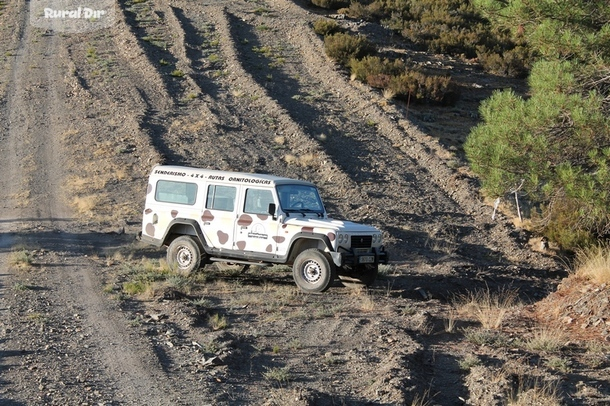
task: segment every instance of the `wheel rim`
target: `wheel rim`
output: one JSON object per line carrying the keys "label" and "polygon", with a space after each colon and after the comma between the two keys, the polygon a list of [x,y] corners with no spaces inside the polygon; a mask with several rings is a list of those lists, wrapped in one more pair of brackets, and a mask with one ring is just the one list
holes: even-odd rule
{"label": "wheel rim", "polygon": [[192,262],[193,260],[193,254],[191,250],[187,247],[185,246],[180,246],[177,251],[176,260],[178,265],[180,269],[188,268]]}
{"label": "wheel rim", "polygon": [[303,265],[302,270],[302,274],[305,281],[312,284],[317,282],[321,279],[322,275],[322,268],[318,262],[310,260]]}

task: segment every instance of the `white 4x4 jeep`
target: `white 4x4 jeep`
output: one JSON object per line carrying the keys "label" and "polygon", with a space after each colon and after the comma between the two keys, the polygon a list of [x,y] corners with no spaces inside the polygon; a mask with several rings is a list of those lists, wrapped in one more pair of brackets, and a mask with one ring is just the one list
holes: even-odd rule
{"label": "white 4x4 jeep", "polygon": [[167,245],[167,260],[170,267],[187,274],[203,265],[217,261],[249,265],[287,264],[292,266],[294,279],[299,288],[307,292],[321,292],[327,289],[336,277],[371,286],[377,275],[379,263],[387,263],[388,256],[382,244],[382,233],[374,227],[328,218],[317,189],[313,183],[268,175],[229,172],[174,166],[156,166],[150,174],[142,225],[141,240],[157,246]]}

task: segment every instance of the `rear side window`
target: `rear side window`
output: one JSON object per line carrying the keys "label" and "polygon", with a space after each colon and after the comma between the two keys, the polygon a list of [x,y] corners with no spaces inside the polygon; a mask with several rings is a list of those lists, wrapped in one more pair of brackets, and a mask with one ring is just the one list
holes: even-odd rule
{"label": "rear side window", "polygon": [[155,200],[159,202],[173,203],[189,205],[194,205],[196,200],[197,192],[197,185],[193,183],[181,182],[175,181],[159,180],[156,185]]}
{"label": "rear side window", "polygon": [[234,209],[236,193],[236,188],[234,187],[218,185],[209,185],[206,202],[206,208],[208,209],[228,211],[233,211]]}

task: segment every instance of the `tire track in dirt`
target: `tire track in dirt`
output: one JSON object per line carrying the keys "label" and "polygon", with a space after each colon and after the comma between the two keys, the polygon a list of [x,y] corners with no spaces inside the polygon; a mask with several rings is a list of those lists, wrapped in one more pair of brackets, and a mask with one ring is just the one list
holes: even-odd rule
{"label": "tire track in dirt", "polygon": [[[61,39],[56,36],[34,28],[27,24],[27,19],[16,18],[14,22],[19,28],[15,31],[21,34],[15,45],[14,57],[9,70],[12,74],[7,80],[2,106],[2,120],[3,134],[1,147],[4,158],[2,162],[2,171],[4,175],[0,181],[0,186],[5,193],[4,210],[1,217],[5,219],[28,219],[38,222],[43,221],[51,225],[68,220],[69,215],[63,195],[63,173],[61,169],[64,165],[57,135],[61,133],[65,125],[65,113],[66,107],[62,102],[60,95],[63,91],[63,79],[60,63],[55,57],[61,48]],[[27,4],[21,3],[14,9],[14,13],[29,16]]]}
{"label": "tire track in dirt", "polygon": [[[0,117],[6,135],[2,140],[3,158],[1,172],[14,175],[3,177],[1,186],[7,191],[14,191],[11,206],[5,208],[1,216],[2,246],[0,263],[7,264],[8,249],[15,243],[39,249],[40,268],[27,279],[23,294],[32,297],[11,308],[1,340],[3,354],[21,351],[22,361],[2,375],[10,389],[3,393],[31,402],[38,398],[41,404],[70,404],[68,399],[113,398],[113,387],[128,404],[162,404],[175,403],[175,399],[168,399],[155,373],[157,363],[153,354],[146,355],[149,347],[125,335],[126,326],[123,317],[116,318],[116,309],[110,309],[101,293],[101,285],[91,265],[81,260],[91,247],[104,246],[99,235],[84,236],[80,230],[75,234],[56,231],[70,212],[66,203],[66,192],[63,188],[67,155],[61,146],[62,137],[82,112],[78,105],[88,94],[73,88],[84,83],[68,73],[70,56],[67,50],[69,39],[56,32],[45,32],[28,25],[29,11],[27,4],[23,4],[16,14],[24,27],[12,66],[3,107],[4,116]],[[12,340],[21,330],[24,320],[40,321],[40,334],[30,342]],[[38,229],[24,234],[14,234],[20,223],[33,223]],[[85,382],[97,389],[88,394],[73,392],[83,390],[72,384]],[[84,363],[78,369],[70,357],[77,357]],[[3,371],[12,359],[0,359]],[[26,205],[21,206],[17,200],[27,198]],[[78,96],[68,102],[65,94]],[[11,279],[18,281],[24,277],[15,274]],[[25,374],[26,369],[39,372]],[[28,390],[13,391],[20,386]],[[145,364],[144,359],[154,360]],[[53,327],[46,329],[47,322]]]}
{"label": "tire track in dirt", "polygon": [[[376,130],[360,117],[344,109],[345,102],[333,96],[333,87],[321,82],[324,73],[315,77],[307,71],[310,62],[300,56],[303,44],[291,39],[310,29],[302,19],[296,18],[290,28],[283,27],[290,32],[281,43],[293,45],[286,62],[271,70],[264,67],[272,64],[273,60],[260,55],[261,51],[280,48],[271,28],[267,36],[264,30],[255,28],[274,25],[273,15],[267,18],[259,17],[254,13],[235,15],[223,10],[221,15],[217,10],[215,21],[223,22],[224,29],[223,38],[228,34],[235,49],[228,52],[230,61],[235,61],[236,80],[248,81],[247,87],[257,89],[257,97],[264,101],[262,105],[273,106],[272,110],[283,112],[282,123],[286,133],[291,136],[289,145],[296,154],[311,153],[324,164],[309,170],[309,177],[319,185],[330,203],[341,213],[352,212],[351,217],[368,222],[372,221],[391,233],[394,245],[399,241],[409,241],[410,247],[401,246],[401,255],[411,255],[419,248],[411,242],[420,243],[419,249],[423,249],[426,239],[425,233],[417,229],[403,230],[396,223],[402,223],[399,213],[410,213],[403,197],[409,195],[408,186],[413,198],[409,200],[445,213],[455,213],[455,203],[438,193],[426,197],[420,189],[425,190],[426,182],[419,184],[409,170],[421,172],[415,164],[405,169],[404,165],[394,165],[386,171],[386,161],[393,161],[394,151],[391,145],[382,138],[375,140]],[[303,101],[308,92],[322,94],[311,102]],[[355,136],[362,130],[366,131],[366,138]],[[348,136],[341,135],[345,128],[352,133]],[[433,196],[437,196],[440,202],[435,205]],[[274,76],[269,83],[269,70]],[[333,86],[338,86],[332,79]],[[246,66],[252,70],[246,71]]]}
{"label": "tire track in dirt", "polygon": [[[201,164],[201,157],[194,153],[189,161],[196,165],[239,171],[262,172],[269,171],[268,167],[283,167],[285,176],[304,176],[297,168],[290,168],[284,161],[283,147],[279,146],[274,139],[282,133],[277,128],[282,127],[276,111],[270,112],[260,108],[263,103],[255,102],[261,95],[252,93],[252,82],[242,73],[234,55],[229,34],[229,23],[224,16],[223,7],[215,5],[206,7],[207,15],[199,15],[189,12],[188,3],[177,3],[171,6],[172,13],[165,15],[172,32],[177,39],[172,47],[179,65],[185,67],[187,81],[195,86],[201,100],[200,104],[194,104],[191,115],[202,114],[202,118],[191,124],[185,123],[186,117],[176,121],[177,125],[170,128],[170,134],[193,143],[188,146],[209,151],[205,161]],[[201,26],[213,26],[219,37],[221,51],[227,67],[228,77],[206,68],[203,53],[206,41],[211,42],[201,31]],[[208,125],[197,125],[203,119]],[[184,156],[188,158],[188,150],[184,150]],[[246,95],[242,89],[248,89]]]}
{"label": "tire track in dirt", "polygon": [[[354,192],[358,190],[354,182],[341,169],[337,167],[319,144],[306,135],[306,131],[291,117],[286,107],[270,96],[265,88],[253,78],[252,73],[242,61],[244,48],[238,48],[237,44],[241,43],[250,48],[257,45],[250,42],[254,37],[252,28],[237,17],[231,14],[224,8],[212,7],[209,12],[216,23],[222,39],[223,52],[226,56],[229,67],[232,85],[236,88],[249,89],[260,114],[270,116],[277,125],[276,135],[285,138],[288,153],[295,156],[296,163],[292,165],[286,164],[286,173],[293,173],[302,178],[314,181],[328,194],[328,184],[343,184],[346,191]],[[328,200],[330,204],[339,210],[345,212],[345,208],[340,201]],[[353,202],[366,200],[364,196],[352,197]],[[305,160],[298,162],[304,157],[310,157],[311,161]]]}

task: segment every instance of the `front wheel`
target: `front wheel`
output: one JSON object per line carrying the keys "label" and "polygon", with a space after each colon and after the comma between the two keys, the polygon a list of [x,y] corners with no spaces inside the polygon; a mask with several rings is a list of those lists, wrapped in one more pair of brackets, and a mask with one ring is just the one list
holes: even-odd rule
{"label": "front wheel", "polygon": [[190,236],[180,236],[172,241],[169,246],[167,252],[167,261],[170,268],[171,269],[183,275],[187,275],[199,269],[201,262],[201,252],[197,243]]}
{"label": "front wheel", "polygon": [[293,277],[298,287],[303,291],[309,293],[318,293],[323,292],[328,289],[334,278],[335,274],[335,265],[329,260],[328,256],[318,249],[313,248],[304,251],[298,255],[293,265]]}

